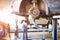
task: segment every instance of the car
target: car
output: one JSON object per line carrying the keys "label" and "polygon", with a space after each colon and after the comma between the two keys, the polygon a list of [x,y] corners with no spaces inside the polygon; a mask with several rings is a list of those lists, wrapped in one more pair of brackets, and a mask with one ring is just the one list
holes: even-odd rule
{"label": "car", "polygon": [[[26,1],[22,0],[20,4],[19,10],[20,14],[19,15],[23,16],[27,16],[28,15],[29,16],[30,15],[34,18],[40,17],[38,18],[42,17],[46,17],[44,18],[49,17],[51,17],[55,15],[60,15],[60,0],[34,0],[36,1],[33,0],[24,0]],[[33,4],[35,3],[35,7]],[[35,1],[33,2],[31,1]],[[40,4],[42,5],[39,5]],[[36,7],[36,5],[37,5],[37,6]]]}

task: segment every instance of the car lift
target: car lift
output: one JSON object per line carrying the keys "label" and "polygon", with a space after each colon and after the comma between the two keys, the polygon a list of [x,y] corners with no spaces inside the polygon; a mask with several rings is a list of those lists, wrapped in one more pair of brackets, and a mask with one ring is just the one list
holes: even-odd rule
{"label": "car lift", "polygon": [[[52,25],[53,25],[52,36],[52,40],[58,40],[58,34],[57,23],[57,19],[55,18],[53,18]],[[27,40],[28,39],[27,34],[27,28],[25,24],[23,24],[22,28],[23,26],[23,32],[22,30],[23,34],[23,40]],[[45,35],[43,33],[42,38],[42,40],[45,40]],[[45,32],[44,30],[43,32]]]}

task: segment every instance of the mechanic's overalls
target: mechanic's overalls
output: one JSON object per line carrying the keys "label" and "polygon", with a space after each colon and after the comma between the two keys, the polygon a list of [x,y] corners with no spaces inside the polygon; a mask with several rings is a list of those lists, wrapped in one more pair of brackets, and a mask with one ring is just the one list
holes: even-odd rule
{"label": "mechanic's overalls", "polygon": [[27,25],[24,23],[22,23],[22,34],[23,32],[22,36],[22,40],[27,40]]}
{"label": "mechanic's overalls", "polygon": [[0,39],[3,35],[3,26],[1,24],[0,29]]}

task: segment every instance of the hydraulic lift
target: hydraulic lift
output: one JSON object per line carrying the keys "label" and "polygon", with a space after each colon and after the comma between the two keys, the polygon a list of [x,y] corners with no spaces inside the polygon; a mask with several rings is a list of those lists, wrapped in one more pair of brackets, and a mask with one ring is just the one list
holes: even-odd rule
{"label": "hydraulic lift", "polygon": [[[52,40],[58,40],[58,32],[57,23],[57,19],[53,19],[52,23],[53,21],[52,25],[53,25],[52,33]],[[28,26],[25,26],[25,23],[22,27],[24,28],[22,28],[23,30],[23,40],[27,40],[28,39],[27,35],[29,34],[27,34],[28,32],[26,27]],[[45,40],[45,33],[44,35],[45,30],[43,30],[42,39],[43,40]]]}

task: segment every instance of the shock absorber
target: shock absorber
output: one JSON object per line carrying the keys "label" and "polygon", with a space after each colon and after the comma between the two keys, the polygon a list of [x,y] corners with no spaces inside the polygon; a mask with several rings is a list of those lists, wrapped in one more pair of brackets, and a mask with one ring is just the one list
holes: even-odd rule
{"label": "shock absorber", "polygon": [[29,14],[34,18],[38,18],[40,14],[40,12],[37,5],[37,0],[32,0],[32,4],[33,4],[31,8],[29,10]]}

